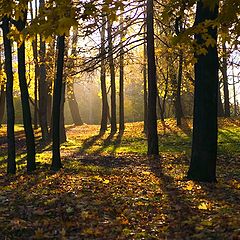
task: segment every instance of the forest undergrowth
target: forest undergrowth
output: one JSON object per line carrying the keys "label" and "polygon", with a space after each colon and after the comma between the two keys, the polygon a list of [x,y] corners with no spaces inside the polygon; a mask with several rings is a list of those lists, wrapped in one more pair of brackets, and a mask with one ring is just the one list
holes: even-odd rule
{"label": "forest undergrowth", "polygon": [[109,131],[104,134],[99,134],[99,126],[67,126],[68,141],[60,147],[64,168],[56,173],[49,170],[51,159],[51,146],[41,143],[39,130],[35,132],[37,145],[37,170],[32,174],[26,174],[26,154],[23,129],[20,125],[16,127],[17,160],[17,174],[13,176],[6,176],[6,156],[7,152],[6,133],[6,127],[0,128],[0,239],[130,239],[229,239],[236,240],[240,239],[240,164],[239,160],[240,148],[240,121],[235,119],[219,119],[219,150],[217,166],[217,176],[218,182],[214,184],[189,181],[185,178],[190,159],[191,141],[191,120],[185,120],[181,128],[177,127],[174,120],[169,119],[163,123],[159,122],[159,145],[161,153],[160,157],[150,157],[146,156],[147,145],[142,123],[127,123],[124,134],[117,133],[112,136]]}

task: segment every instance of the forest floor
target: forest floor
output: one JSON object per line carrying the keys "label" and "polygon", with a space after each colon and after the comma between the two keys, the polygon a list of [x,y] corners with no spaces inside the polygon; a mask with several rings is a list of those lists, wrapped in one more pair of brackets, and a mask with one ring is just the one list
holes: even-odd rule
{"label": "forest floor", "polygon": [[37,169],[32,175],[26,174],[26,153],[23,129],[20,125],[16,127],[17,161],[17,174],[13,176],[6,176],[6,156],[7,152],[6,135],[6,127],[0,128],[0,239],[8,240],[17,239],[97,239],[101,240],[108,239],[167,239],[171,240],[192,239],[240,240],[240,120],[232,119],[219,119],[219,151],[217,165],[217,176],[218,182],[214,184],[188,181],[185,178],[189,163],[191,146],[191,120],[185,120],[182,128],[177,128],[174,120],[169,119],[164,124],[159,121],[159,146],[162,155],[158,158],[151,158],[146,156],[146,136],[142,133],[143,123],[127,123],[125,133],[112,135],[108,132],[99,136],[99,126],[82,125],[77,127],[67,126],[67,134],[68,140],[61,148],[62,159],[64,168],[56,173],[49,170],[51,159],[51,146],[44,145],[39,141],[40,135],[39,130],[35,132],[37,147]]}

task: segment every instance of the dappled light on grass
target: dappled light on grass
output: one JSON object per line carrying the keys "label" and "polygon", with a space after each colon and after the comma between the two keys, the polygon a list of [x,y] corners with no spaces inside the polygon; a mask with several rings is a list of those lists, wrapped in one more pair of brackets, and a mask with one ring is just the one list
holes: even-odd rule
{"label": "dappled light on grass", "polygon": [[[126,124],[126,131],[123,135],[115,134],[111,136],[109,132],[99,135],[99,127],[85,125],[67,129],[68,141],[60,147],[64,168],[57,173],[49,170],[51,159],[51,145],[39,146],[36,157],[38,170],[30,175],[26,175],[26,157],[21,144],[18,153],[18,171],[16,176],[5,176],[6,162],[5,150],[1,151],[2,164],[0,168],[0,233],[8,239],[238,239],[240,235],[239,228],[239,190],[240,186],[239,175],[240,164],[239,157],[234,155],[225,157],[219,154],[218,165],[218,184],[206,184],[187,181],[185,177],[189,164],[189,156],[186,152],[190,150],[189,137],[184,130],[175,126],[173,120],[166,121],[169,127],[164,130],[162,125],[158,126],[160,137],[159,141],[162,151],[160,158],[149,158],[144,154],[146,145],[146,136],[142,131],[143,127],[142,123],[136,123]],[[231,135],[235,135],[232,129],[232,122],[224,128],[231,129]],[[239,133],[236,128],[235,134]]]}

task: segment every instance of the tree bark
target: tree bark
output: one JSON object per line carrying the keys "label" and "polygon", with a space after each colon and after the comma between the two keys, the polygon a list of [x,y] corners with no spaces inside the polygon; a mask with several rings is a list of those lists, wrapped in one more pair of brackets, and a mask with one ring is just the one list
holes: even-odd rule
{"label": "tree bark", "polygon": [[54,83],[53,99],[52,120],[52,136],[53,140],[52,151],[53,152],[51,170],[57,171],[62,168],[62,166],[60,154],[60,114],[62,93],[63,79],[64,54],[65,44],[65,36],[59,36],[58,39],[58,49],[57,66],[57,70],[56,77]]}
{"label": "tree bark", "polygon": [[[83,125],[83,122],[80,115],[79,108],[75,95],[74,90],[74,83],[73,81],[69,81],[67,84],[68,100],[70,110],[73,121],[73,123],[77,126]],[[72,45],[72,53],[71,51],[72,56],[77,57],[76,47],[77,45],[77,39],[78,41],[77,35],[78,31],[76,29],[73,34]],[[72,58],[71,62],[73,64],[70,66],[74,67],[74,61]]]}
{"label": "tree bark", "polygon": [[60,109],[60,144],[61,144],[67,141],[65,125],[64,112],[65,96],[66,83],[66,79],[65,78],[62,84],[61,102]]}
{"label": "tree bark", "polygon": [[120,58],[119,75],[119,130],[120,132],[124,132],[125,125],[124,122],[124,53],[123,44],[124,30],[123,25],[124,23],[122,15],[121,17],[121,21],[120,38]]}
{"label": "tree bark", "polygon": [[67,84],[68,88],[68,101],[71,114],[73,121],[73,122],[76,126],[80,126],[83,125],[83,122],[80,115],[79,108],[74,92],[74,86],[73,82],[70,82]]}
{"label": "tree bark", "polygon": [[16,164],[15,157],[16,159],[15,142],[14,126],[15,122],[15,115],[13,99],[13,80],[12,59],[11,42],[8,37],[9,31],[10,33],[9,24],[9,19],[6,15],[2,20],[3,39],[4,45],[5,66],[5,70],[7,78],[6,89],[6,96],[7,118],[7,128],[8,150],[7,171],[8,174],[15,174],[16,172]]}
{"label": "tree bark", "polygon": [[[143,44],[144,49],[143,64],[143,78],[144,102],[144,133],[147,134],[147,125],[148,119],[147,121],[148,105],[148,99],[147,82],[147,47],[145,41],[144,42],[144,46]],[[144,26],[144,41],[146,38],[146,11],[144,14],[144,21],[145,19]]]}
{"label": "tree bark", "polygon": [[[30,172],[36,169],[35,156],[35,142],[33,130],[32,125],[31,113],[30,111],[29,98],[28,87],[26,79],[25,57],[25,42],[23,42],[18,48],[17,52],[18,58],[18,68],[19,84],[21,93],[21,97],[23,116],[23,120],[25,133],[26,137],[27,153],[27,171]],[[20,32],[21,31],[25,28],[26,17],[27,15],[25,12],[24,14],[24,19],[19,19],[16,24],[16,26]]]}
{"label": "tree bark", "polygon": [[176,102],[176,112],[177,126],[181,126],[182,123],[181,120],[183,116],[182,104],[181,103],[181,96],[182,80],[182,74],[183,58],[183,53],[180,49],[179,63],[178,76],[177,85]]}
{"label": "tree bark", "polygon": [[101,125],[100,132],[105,132],[107,129],[108,116],[109,112],[108,107],[107,93],[106,86],[106,68],[105,64],[106,64],[105,58],[106,54],[105,44],[106,20],[106,19],[103,15],[102,20],[101,39],[101,67],[100,80],[101,84],[102,102],[102,108]]}
{"label": "tree bark", "polygon": [[222,70],[223,76],[223,80],[224,96],[224,103],[225,117],[230,117],[230,109],[229,92],[228,84],[227,67],[227,60],[228,56],[227,55],[226,44],[224,41],[223,46],[223,66]]}
{"label": "tree bark", "polygon": [[156,68],[155,60],[154,37],[154,31],[153,4],[153,0],[148,0],[147,3],[147,45],[148,67],[148,127],[147,125],[148,133],[148,155],[158,155],[159,153],[158,143],[157,122],[156,105],[157,95],[157,91]]}
{"label": "tree bark", "polygon": [[233,93],[234,107],[234,117],[238,116],[237,115],[237,107],[236,92],[236,86],[234,72],[234,66],[232,61],[232,72],[233,86]]}
{"label": "tree bark", "polygon": [[[39,117],[41,130],[42,136],[42,140],[45,141],[48,139],[48,133],[47,114],[47,100],[48,90],[46,78],[46,62],[45,64],[46,56],[46,44],[41,35],[40,37],[40,51],[39,53],[40,57],[39,76]],[[44,0],[40,0],[40,7],[43,7],[45,3],[45,1]]]}
{"label": "tree bark", "polygon": [[[197,59],[197,63],[195,65],[195,84],[194,107],[193,131],[192,148],[192,153],[190,167],[188,173],[188,178],[197,181],[212,182],[216,181],[216,169],[217,147],[217,111],[218,89],[218,61],[217,44],[214,47],[210,46],[207,49],[208,51],[206,55],[196,55]],[[195,24],[199,24],[207,20],[213,20],[217,18],[218,14],[218,5],[215,6],[214,11],[204,4],[204,0],[197,1],[196,17]],[[217,28],[208,28],[208,34],[217,42]],[[204,44],[205,42],[201,34],[196,34],[195,38],[198,44]]]}
{"label": "tree bark", "polygon": [[221,96],[220,86],[220,82],[219,80],[218,87],[218,117],[224,117],[225,113],[224,115],[224,110],[222,101]]}
{"label": "tree bark", "polygon": [[3,84],[1,85],[0,96],[0,128],[3,120],[3,119],[5,111],[5,104],[6,96],[5,85]]}
{"label": "tree bark", "polygon": [[[38,127],[38,90],[39,72],[38,54],[38,47],[37,43],[38,41],[37,34],[35,34],[35,37],[33,41],[32,42],[33,55],[35,67],[34,88],[34,120],[33,118],[34,125],[34,129],[37,129]],[[32,2],[30,2],[30,8],[31,20],[32,22],[34,18]],[[35,15],[37,15],[37,10],[36,1],[35,4]]]}
{"label": "tree bark", "polygon": [[108,57],[110,70],[111,80],[111,133],[115,133],[117,131],[116,118],[116,95],[115,76],[115,71],[113,55],[113,49],[112,30],[112,24],[111,19],[108,19],[108,25],[107,29],[108,35],[108,46],[109,50]]}

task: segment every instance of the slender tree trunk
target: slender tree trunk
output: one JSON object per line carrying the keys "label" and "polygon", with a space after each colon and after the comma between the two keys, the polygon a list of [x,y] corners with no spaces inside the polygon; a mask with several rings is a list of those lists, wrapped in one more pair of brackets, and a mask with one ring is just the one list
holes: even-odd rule
{"label": "slender tree trunk", "polygon": [[[39,74],[40,72],[39,81],[39,117],[42,135],[42,140],[45,141],[48,139],[48,134],[47,115],[47,98],[48,90],[46,78],[46,62],[45,64],[46,56],[46,44],[41,35],[40,37],[40,54],[39,52],[40,57],[40,61]],[[44,0],[40,0],[40,7],[43,7],[45,3],[45,1]]]}
{"label": "slender tree trunk", "polygon": [[148,133],[148,155],[158,155],[159,153],[158,143],[157,122],[156,105],[157,95],[157,91],[156,68],[155,60],[154,37],[154,31],[153,4],[153,0],[147,0],[147,45],[148,67],[148,127],[147,125]]}
{"label": "slender tree trunk", "polygon": [[[33,119],[34,125],[34,129],[37,129],[38,127],[38,90],[39,72],[38,55],[38,50],[37,43],[38,41],[37,34],[35,34],[35,37],[33,41],[32,40],[33,57],[35,66],[35,70],[34,87],[34,121]],[[31,21],[33,21],[34,17],[33,11],[32,2],[30,2],[30,7]],[[35,15],[37,15],[37,11],[36,0],[35,3]]]}
{"label": "slender tree trunk", "polygon": [[147,87],[147,66],[146,61],[147,63],[146,53],[147,49],[146,51],[146,45],[144,42],[144,57],[143,74],[143,79],[144,95],[144,132],[147,133],[147,117],[148,107],[147,109],[148,104],[147,100],[148,96]]}
{"label": "slender tree trunk", "polygon": [[[74,90],[74,83],[73,81],[69,81],[67,84],[68,100],[70,110],[73,121],[73,123],[77,126],[83,125],[83,122],[80,115],[79,108],[75,95]],[[76,29],[73,34],[72,45],[72,53],[71,51],[72,56],[77,57],[77,53],[76,49],[78,37],[77,35],[78,31]],[[72,60],[71,65],[72,63],[72,68],[74,68],[74,60]]]}
{"label": "slender tree trunk", "polygon": [[33,46],[33,51],[35,66],[35,71],[34,88],[34,128],[37,129],[38,127],[38,90],[39,72],[38,58],[37,47],[37,35],[35,35],[35,39],[32,44]]}
{"label": "slender tree trunk", "polygon": [[[207,55],[197,55],[197,62],[195,65],[195,84],[194,107],[193,132],[192,147],[192,153],[190,167],[188,173],[188,178],[194,180],[199,181],[212,182],[216,181],[216,169],[217,147],[217,111],[218,89],[218,60],[217,45],[213,47],[209,45]],[[210,10],[210,7],[204,5],[204,0],[197,1],[196,17],[195,24],[199,24],[207,20],[213,20],[217,18],[218,14],[218,5],[215,6],[214,10]],[[217,41],[217,29],[209,28],[208,33],[211,37]],[[203,44],[205,41],[201,34],[196,34],[195,38],[199,44]]]}
{"label": "slender tree trunk", "polygon": [[225,41],[223,44],[223,73],[222,71],[223,75],[223,80],[224,96],[224,103],[225,117],[230,117],[230,109],[229,92],[228,84],[227,67],[227,57],[228,59],[226,47]]}
{"label": "slender tree trunk", "polygon": [[182,74],[183,58],[183,53],[184,52],[180,51],[179,61],[178,78],[177,86],[176,101],[176,112],[177,126],[181,126],[182,123],[181,120],[183,116],[182,104],[181,103],[181,95],[182,79]]}
{"label": "slender tree trunk", "polygon": [[47,122],[48,126],[50,129],[51,132],[52,114],[52,103],[53,99],[52,94],[52,83],[51,79],[48,79],[47,82],[48,91],[47,98]]}
{"label": "slender tree trunk", "polygon": [[[5,84],[3,83],[1,83],[0,88],[0,128],[3,120],[3,119],[5,111],[5,107],[6,95]],[[2,74],[2,62],[1,55],[2,57],[2,52],[0,50],[0,74]]]}
{"label": "slender tree trunk", "polygon": [[15,159],[16,155],[15,148],[15,136],[14,131],[15,115],[14,111],[13,94],[13,80],[12,61],[11,40],[7,37],[10,31],[9,26],[9,19],[6,15],[2,20],[3,40],[4,44],[5,66],[5,70],[7,78],[6,89],[6,94],[7,116],[7,128],[8,150],[7,171],[8,174],[15,174],[16,172],[16,163]]}
{"label": "slender tree trunk", "polygon": [[236,118],[237,114],[237,107],[236,92],[235,80],[234,71],[234,66],[232,61],[232,72],[233,86],[233,92],[234,106],[234,115]]}
{"label": "slender tree trunk", "polygon": [[[73,82],[70,82],[67,84],[68,88],[68,101],[71,114],[73,121],[73,123],[77,126],[83,125],[83,122],[80,115],[79,108],[74,92],[74,86]],[[70,94],[69,92],[70,90]]]}
{"label": "slender tree trunk", "polygon": [[[147,133],[147,125],[148,119],[147,121],[148,105],[148,100],[147,83],[147,46],[144,40],[144,46],[143,44],[144,49],[143,63],[143,78],[144,102],[144,133],[148,134]],[[145,11],[144,18],[145,22],[144,23],[144,37],[146,40],[146,13]]]}
{"label": "slender tree trunk", "polygon": [[222,117],[226,114],[224,114],[224,110],[222,101],[221,96],[220,86],[220,82],[219,80],[218,87],[218,117]]}
{"label": "slender tree trunk", "polygon": [[60,144],[61,144],[67,141],[65,125],[64,112],[65,96],[66,83],[66,79],[65,78],[62,84],[61,102],[60,109]]}
{"label": "slender tree trunk", "polygon": [[161,122],[162,121],[164,121],[164,114],[163,109],[161,105],[161,99],[159,95],[158,93],[157,97],[159,109]]}
{"label": "slender tree trunk", "polygon": [[52,42],[51,41],[46,57],[47,55],[47,61],[50,63],[47,65],[48,69],[47,70],[49,75],[54,76],[52,77],[48,77],[47,82],[47,91],[48,89],[47,96],[47,120],[48,126],[50,129],[50,133],[48,134],[52,135],[52,104],[53,98],[52,94],[53,90],[53,80],[55,77],[55,75],[53,74],[49,74],[52,72],[54,73],[56,68],[56,56],[55,56],[57,51],[56,46],[56,38],[54,35]]}
{"label": "slender tree trunk", "polygon": [[53,154],[52,161],[51,169],[55,171],[58,171],[62,166],[60,154],[60,115],[61,103],[63,80],[63,70],[64,62],[65,36],[59,36],[58,39],[58,48],[57,67],[57,71],[55,80],[54,84],[53,101],[52,120],[53,124],[52,129],[53,141],[52,150]]}
{"label": "slender tree trunk", "polygon": [[124,23],[122,15],[121,17],[121,21],[120,38],[120,58],[119,77],[120,75],[119,82],[119,130],[120,132],[124,132],[125,125],[124,122],[124,54],[123,43],[122,43],[124,35],[124,30],[123,25]]}
{"label": "slender tree trunk", "polygon": [[6,96],[5,85],[2,84],[1,86],[0,95],[0,128],[3,120],[3,118],[5,111],[5,104]]}
{"label": "slender tree trunk", "polygon": [[113,55],[112,29],[112,24],[110,19],[108,19],[108,25],[107,29],[108,35],[108,43],[109,53],[108,55],[110,71],[111,79],[111,133],[115,133],[117,131],[116,118],[116,95],[115,76],[115,71]]}
{"label": "slender tree trunk", "polygon": [[[18,58],[18,68],[19,84],[21,93],[21,97],[23,116],[23,120],[26,137],[27,153],[27,171],[30,172],[36,169],[35,158],[35,142],[33,130],[32,126],[31,111],[30,113],[29,97],[28,88],[26,78],[25,56],[25,42],[23,42],[18,48],[17,52]],[[17,22],[17,27],[19,31],[21,31],[25,28],[26,14],[25,12],[24,20],[20,19]]]}
{"label": "slender tree trunk", "polygon": [[104,132],[107,130],[108,114],[109,114],[107,97],[106,82],[106,68],[105,63],[106,65],[105,56],[106,56],[105,41],[106,35],[105,37],[106,27],[106,19],[103,15],[102,20],[101,39],[101,69],[100,78],[101,84],[102,102],[102,108],[101,125],[100,132]]}

